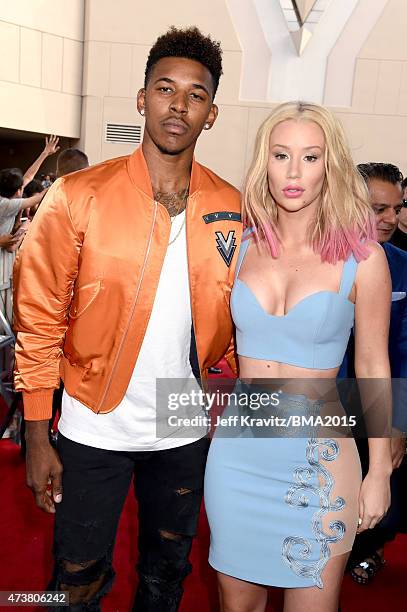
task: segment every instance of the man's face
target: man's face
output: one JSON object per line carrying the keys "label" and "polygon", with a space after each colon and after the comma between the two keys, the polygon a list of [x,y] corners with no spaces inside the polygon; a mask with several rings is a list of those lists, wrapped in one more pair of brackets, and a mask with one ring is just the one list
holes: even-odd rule
{"label": "man's face", "polygon": [[376,225],[378,233],[378,239],[380,243],[387,242],[391,237],[397,227],[398,221],[398,217],[402,208],[402,190],[400,184],[394,185],[388,182],[377,179],[369,179],[368,186],[371,204],[376,215]]}
{"label": "man's face", "polygon": [[190,148],[194,149],[195,143],[203,128],[210,129],[217,117],[217,106],[212,104],[213,94],[213,82],[209,70],[199,62],[185,58],[171,57],[164,57],[153,66],[146,88],[139,91],[137,101],[139,111],[143,109],[145,114],[145,132],[143,144],[154,144],[163,154],[176,155]]}

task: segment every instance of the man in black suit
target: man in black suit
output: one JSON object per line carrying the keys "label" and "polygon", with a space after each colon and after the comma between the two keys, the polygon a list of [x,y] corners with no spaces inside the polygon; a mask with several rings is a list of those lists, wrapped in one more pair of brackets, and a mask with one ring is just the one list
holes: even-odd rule
{"label": "man in black suit", "polygon": [[[383,163],[359,164],[358,169],[364,178],[369,189],[370,201],[376,216],[376,223],[379,241],[383,247],[388,261],[392,282],[392,300],[389,339],[389,353],[393,386],[393,425],[396,429],[392,441],[393,474],[391,479],[392,493],[392,503],[386,516],[374,529],[363,532],[357,536],[348,564],[353,579],[360,584],[368,584],[384,563],[384,543],[393,540],[401,526],[402,500],[403,491],[402,480],[405,484],[407,469],[405,458],[407,419],[407,393],[405,385],[407,381],[407,253],[388,243],[398,226],[398,219],[403,206],[402,174],[395,165]],[[340,377],[355,378],[353,354],[353,337],[351,337],[346,355],[340,371]],[[357,443],[362,465],[362,470],[366,473],[368,462],[368,448],[366,439],[360,438]]]}
{"label": "man in black suit", "polygon": [[390,243],[406,252],[407,250],[407,178],[404,178],[402,183],[403,195],[403,208],[400,213],[398,217],[398,225],[391,238]]}

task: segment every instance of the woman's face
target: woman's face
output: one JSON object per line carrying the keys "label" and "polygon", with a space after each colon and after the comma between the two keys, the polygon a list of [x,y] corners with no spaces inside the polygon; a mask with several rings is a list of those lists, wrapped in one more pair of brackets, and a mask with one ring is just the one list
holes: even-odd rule
{"label": "woman's face", "polygon": [[325,139],[321,127],[312,121],[304,120],[300,121],[292,120],[286,120],[277,125],[271,132],[269,144],[269,157],[267,169],[269,190],[277,205],[288,212],[295,212],[319,201],[325,177]]}

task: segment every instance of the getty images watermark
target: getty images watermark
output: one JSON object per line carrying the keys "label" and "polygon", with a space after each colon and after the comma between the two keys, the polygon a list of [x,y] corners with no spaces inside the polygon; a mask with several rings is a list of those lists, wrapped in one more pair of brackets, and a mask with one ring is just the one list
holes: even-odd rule
{"label": "getty images watermark", "polygon": [[[354,427],[356,423],[356,416],[350,416],[307,414],[292,414],[281,416],[270,414],[266,416],[243,414],[216,415],[215,419],[209,414],[198,414],[192,417],[179,416],[174,414],[168,417],[168,426],[178,428],[183,427],[210,426],[234,427],[238,426],[245,427],[278,427],[295,428],[302,427],[306,428],[329,427]],[[245,393],[205,392],[201,390],[189,393],[172,393],[168,398],[168,410],[177,411],[182,407],[203,407],[208,412],[215,406],[222,405],[226,401],[228,407],[232,406],[257,411],[262,408],[280,407],[280,397],[284,394],[281,390],[270,394],[266,393]]]}
{"label": "getty images watermark", "polygon": [[199,408],[207,413],[189,416],[174,414],[168,416],[168,426],[177,428],[188,427],[199,427],[204,426],[209,427],[247,425],[255,426],[256,420],[258,424],[273,426],[275,416],[270,417],[273,422],[265,423],[263,418],[257,419],[248,415],[231,414],[224,416],[220,414],[215,415],[209,414],[213,409],[220,406],[237,406],[254,411],[267,407],[279,405],[281,391],[270,393],[251,393],[253,394],[219,391],[211,392],[193,389],[189,392],[173,393],[168,394],[168,410],[177,412],[186,408],[190,409]]}
{"label": "getty images watermark", "polygon": [[195,437],[218,429],[218,435],[234,437],[244,430],[251,429],[255,437],[319,437],[328,435],[338,437],[384,437],[392,435],[391,400],[388,406],[389,391],[386,385],[369,383],[369,387],[363,389],[364,407],[359,409],[352,398],[353,386],[347,381],[342,385],[342,392],[338,391],[336,381],[295,379],[285,380],[280,389],[276,381],[264,380],[247,383],[241,380],[219,379],[210,381],[210,388],[201,389],[196,379],[157,379],[157,436]]}
{"label": "getty images watermark", "polygon": [[261,392],[263,393],[250,393],[231,391],[233,392],[225,392],[218,389],[214,392],[206,391],[200,389],[193,389],[188,392],[173,392],[168,395],[168,410],[175,411],[182,407],[204,406],[206,410],[210,410],[215,406],[229,404],[232,402],[256,410],[262,407],[273,406],[279,406],[280,400],[281,390],[271,393]]}

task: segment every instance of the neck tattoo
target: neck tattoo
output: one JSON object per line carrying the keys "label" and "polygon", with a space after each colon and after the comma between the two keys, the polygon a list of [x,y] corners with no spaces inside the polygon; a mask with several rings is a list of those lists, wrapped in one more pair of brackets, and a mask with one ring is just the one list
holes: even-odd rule
{"label": "neck tattoo", "polygon": [[185,210],[189,193],[189,183],[187,187],[177,192],[168,192],[154,191],[154,199],[164,206],[167,210],[171,218],[176,216]]}

